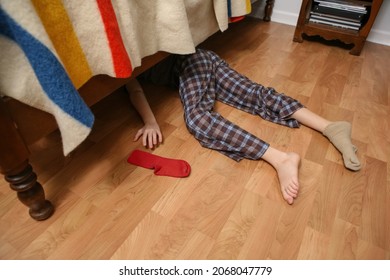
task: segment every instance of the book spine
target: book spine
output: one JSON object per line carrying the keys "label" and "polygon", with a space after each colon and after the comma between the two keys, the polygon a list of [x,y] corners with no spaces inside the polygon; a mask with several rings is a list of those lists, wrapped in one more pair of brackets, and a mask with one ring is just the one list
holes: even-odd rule
{"label": "book spine", "polygon": [[358,4],[352,4],[346,1],[334,1],[318,0],[314,0],[320,6],[328,7],[337,9],[344,10],[361,13],[366,13],[366,8],[364,5]]}
{"label": "book spine", "polygon": [[313,11],[310,12],[311,16],[323,17],[330,18],[332,18],[341,20],[345,20],[351,22],[359,23],[362,22],[358,19],[354,19],[342,17],[334,15],[328,14],[320,13]]}
{"label": "book spine", "polygon": [[335,9],[327,7],[317,5],[313,7],[313,11],[320,13],[333,15],[346,18],[358,20],[362,20],[364,15],[364,14],[352,12],[350,11]]}
{"label": "book spine", "polygon": [[318,23],[328,25],[335,27],[343,28],[353,30],[359,30],[359,27],[352,26],[340,23],[324,21],[325,20],[314,19],[313,18],[309,19],[309,22],[316,23]]}
{"label": "book spine", "polygon": [[343,19],[331,17],[329,17],[325,15],[320,16],[312,13],[311,18],[316,19],[332,22],[340,23],[353,26],[360,27],[361,25],[361,23],[359,22],[351,21],[347,19]]}

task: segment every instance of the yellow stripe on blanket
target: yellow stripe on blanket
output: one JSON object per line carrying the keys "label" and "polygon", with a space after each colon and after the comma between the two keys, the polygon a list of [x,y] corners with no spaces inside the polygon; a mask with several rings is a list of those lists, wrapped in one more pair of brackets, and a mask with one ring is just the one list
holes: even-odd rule
{"label": "yellow stripe on blanket", "polygon": [[87,61],[73,28],[72,24],[64,7],[60,0],[31,0],[44,26],[46,31],[52,42],[72,82],[77,89],[82,85],[92,76],[92,72]]}
{"label": "yellow stripe on blanket", "polygon": [[247,14],[251,13],[251,1],[250,0],[246,0],[246,12]]}
{"label": "yellow stripe on blanket", "polygon": [[244,16],[250,13],[251,11],[251,1],[249,0],[230,0],[231,14],[232,17],[237,17]]}

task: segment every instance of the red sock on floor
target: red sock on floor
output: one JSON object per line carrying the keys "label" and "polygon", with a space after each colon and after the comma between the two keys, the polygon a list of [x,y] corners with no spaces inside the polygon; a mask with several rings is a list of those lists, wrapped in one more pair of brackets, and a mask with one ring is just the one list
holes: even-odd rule
{"label": "red sock on floor", "polygon": [[186,161],[177,159],[171,159],[162,157],[146,152],[138,150],[134,150],[130,155],[127,162],[135,165],[150,169],[154,169],[154,174],[162,176],[181,177],[186,177],[190,174],[191,168],[189,164]]}

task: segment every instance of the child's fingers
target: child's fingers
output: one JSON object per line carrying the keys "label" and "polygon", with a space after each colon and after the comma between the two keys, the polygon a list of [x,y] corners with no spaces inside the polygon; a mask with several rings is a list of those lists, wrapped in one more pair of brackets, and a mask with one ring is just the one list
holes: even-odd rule
{"label": "child's fingers", "polygon": [[151,149],[153,148],[153,132],[151,131],[146,131],[144,134],[144,140],[145,138],[144,146]]}
{"label": "child's fingers", "polygon": [[158,142],[161,143],[162,143],[163,139],[162,134],[160,131],[157,131]]}
{"label": "child's fingers", "polygon": [[142,142],[143,146],[144,146],[151,149],[158,145],[158,143],[161,143],[162,141],[162,135],[160,131],[156,130],[144,130],[142,129],[138,131],[134,139],[134,141],[138,140],[142,135]]}
{"label": "child's fingers", "polygon": [[144,133],[142,138],[142,142],[143,146],[147,147],[148,141],[148,139],[147,134]]}
{"label": "child's fingers", "polygon": [[151,149],[154,147],[153,142],[153,134],[152,133],[148,135],[148,145],[150,146],[147,146]]}
{"label": "child's fingers", "polygon": [[157,145],[157,137],[158,137],[156,133],[153,133],[152,138],[153,141],[153,145]]}

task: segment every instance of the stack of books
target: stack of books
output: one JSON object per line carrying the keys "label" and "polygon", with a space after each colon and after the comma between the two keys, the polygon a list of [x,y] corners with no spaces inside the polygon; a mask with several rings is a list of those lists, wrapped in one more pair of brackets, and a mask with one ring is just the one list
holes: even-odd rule
{"label": "stack of books", "polygon": [[314,0],[313,3],[309,18],[309,22],[329,25],[335,27],[343,28],[353,30],[359,30],[364,22],[365,19],[368,12],[368,7],[372,2],[349,0]]}

